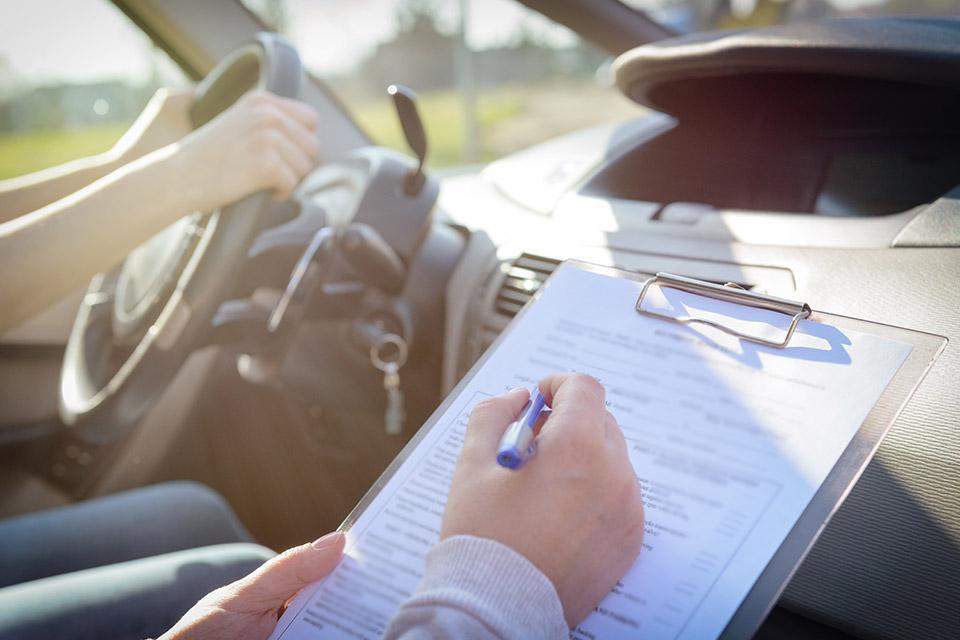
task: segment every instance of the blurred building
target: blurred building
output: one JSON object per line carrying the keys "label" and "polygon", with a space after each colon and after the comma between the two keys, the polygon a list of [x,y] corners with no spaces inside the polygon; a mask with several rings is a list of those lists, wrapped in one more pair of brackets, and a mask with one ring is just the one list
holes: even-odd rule
{"label": "blurred building", "polygon": [[152,93],[152,89],[135,87],[120,81],[109,81],[87,84],[64,84],[36,87],[18,95],[9,95],[0,99],[0,132],[19,132],[33,130],[77,128],[100,124],[133,121]]}
{"label": "blurred building", "polygon": [[[455,87],[457,83],[454,61],[459,43],[459,34],[446,34],[438,31],[431,16],[418,14],[392,40],[379,44],[357,72],[366,86],[375,88],[378,93],[391,83],[406,84],[418,91],[429,91]],[[480,86],[495,86],[505,84],[547,80],[562,76],[592,75],[606,56],[584,45],[559,48],[537,42],[533,37],[524,37],[513,46],[471,51],[469,59],[473,70],[474,82]]]}

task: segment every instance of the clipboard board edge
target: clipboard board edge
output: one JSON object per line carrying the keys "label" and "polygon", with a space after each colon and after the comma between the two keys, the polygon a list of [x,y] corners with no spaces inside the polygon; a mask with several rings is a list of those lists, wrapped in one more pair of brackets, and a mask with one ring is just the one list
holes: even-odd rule
{"label": "clipboard board edge", "polygon": [[[782,596],[791,580],[831,520],[850,494],[890,430],[949,342],[947,337],[931,333],[839,315],[814,311],[809,320],[905,342],[913,347],[827,476],[728,622],[720,639],[753,637]],[[773,591],[769,591],[771,584],[779,584]],[[769,596],[760,596],[766,589]]]}

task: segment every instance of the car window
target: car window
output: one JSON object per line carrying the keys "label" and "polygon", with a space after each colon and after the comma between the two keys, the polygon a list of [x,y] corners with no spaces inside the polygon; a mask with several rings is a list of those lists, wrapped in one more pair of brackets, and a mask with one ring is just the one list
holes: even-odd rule
{"label": "car window", "polygon": [[620,94],[604,74],[610,56],[584,42],[572,31],[511,0],[352,0],[348,2],[318,2],[307,0],[242,0],[267,26],[283,33],[297,48],[307,69],[328,84],[375,142],[406,151],[398,121],[385,89],[394,82],[416,90],[430,145],[427,164],[433,168],[487,161],[585,126],[635,117],[643,111]]}
{"label": "car window", "polygon": [[108,150],[140,112],[156,89],[162,86],[187,86],[186,75],[108,0],[0,0],[0,117],[0,180],[28,173],[74,159]]}

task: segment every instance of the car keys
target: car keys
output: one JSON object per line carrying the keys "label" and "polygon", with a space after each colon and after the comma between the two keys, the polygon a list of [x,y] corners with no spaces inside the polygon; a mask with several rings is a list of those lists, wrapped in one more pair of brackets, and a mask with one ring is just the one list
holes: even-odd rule
{"label": "car keys", "polygon": [[[389,435],[396,435],[402,432],[405,414],[403,395],[400,385],[399,371],[407,359],[407,343],[401,336],[391,333],[380,335],[370,349],[370,358],[375,367],[384,373],[383,385],[387,395],[387,403],[384,417],[385,431]],[[388,360],[384,359],[385,352],[394,350],[390,346],[394,347],[396,351],[396,356]]]}

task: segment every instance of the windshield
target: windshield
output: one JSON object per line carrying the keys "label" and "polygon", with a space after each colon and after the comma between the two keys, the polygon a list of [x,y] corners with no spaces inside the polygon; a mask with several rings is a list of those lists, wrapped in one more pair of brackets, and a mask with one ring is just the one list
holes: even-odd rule
{"label": "windshield", "polygon": [[[612,83],[609,54],[583,40],[573,31],[511,0],[240,0],[268,26],[284,34],[297,48],[307,69],[331,87],[374,142],[408,152],[386,88],[393,83],[404,84],[416,91],[430,146],[427,165],[433,168],[486,162],[550,138],[595,124],[621,121],[645,114],[642,108],[623,97]],[[949,14],[957,11],[955,0],[624,0],[677,32],[766,25],[838,15],[909,13]]]}
{"label": "windshield", "polygon": [[793,22],[815,20],[830,17],[882,15],[932,15],[955,16],[960,8],[955,0],[620,0],[625,4],[643,12],[659,22],[679,33],[724,29],[768,26]]}
{"label": "windshield", "polygon": [[433,168],[486,162],[561,134],[594,124],[633,118],[644,111],[621,95],[602,74],[611,55],[583,41],[572,31],[511,0],[327,0],[243,0],[267,25],[283,33],[296,46],[307,69],[330,86],[374,142],[408,152],[386,87],[396,82],[416,90],[429,142],[427,165]]}

